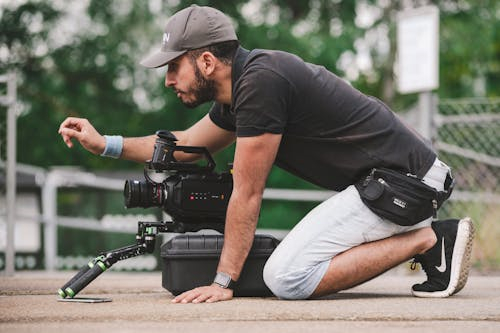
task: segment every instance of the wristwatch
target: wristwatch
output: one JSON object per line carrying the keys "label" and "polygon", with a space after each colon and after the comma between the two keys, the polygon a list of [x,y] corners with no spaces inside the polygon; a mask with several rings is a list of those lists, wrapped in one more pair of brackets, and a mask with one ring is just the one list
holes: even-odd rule
{"label": "wristwatch", "polygon": [[214,283],[225,289],[234,289],[235,283],[236,283],[231,277],[229,274],[222,272],[217,272],[213,282]]}

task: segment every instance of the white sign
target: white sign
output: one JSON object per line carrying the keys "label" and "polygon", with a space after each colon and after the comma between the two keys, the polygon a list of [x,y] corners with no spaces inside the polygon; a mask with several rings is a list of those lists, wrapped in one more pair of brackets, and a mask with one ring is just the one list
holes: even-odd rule
{"label": "white sign", "polygon": [[398,14],[397,23],[397,42],[398,54],[397,73],[398,91],[401,93],[412,93],[428,91],[438,88],[439,84],[439,9],[433,5],[420,8],[402,11]]}

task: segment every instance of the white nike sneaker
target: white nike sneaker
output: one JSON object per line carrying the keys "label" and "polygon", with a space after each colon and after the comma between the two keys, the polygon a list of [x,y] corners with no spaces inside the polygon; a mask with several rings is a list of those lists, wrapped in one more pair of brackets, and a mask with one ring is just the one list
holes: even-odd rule
{"label": "white nike sneaker", "polygon": [[466,284],[470,268],[470,261],[474,232],[474,227],[471,219],[467,217],[460,220],[454,219],[448,220],[436,221],[432,223],[432,227],[437,237],[437,244],[424,254],[415,256],[414,263],[420,263],[427,275],[427,281],[417,284],[412,287],[412,295],[419,297],[430,297],[441,298],[450,296],[460,291]]}

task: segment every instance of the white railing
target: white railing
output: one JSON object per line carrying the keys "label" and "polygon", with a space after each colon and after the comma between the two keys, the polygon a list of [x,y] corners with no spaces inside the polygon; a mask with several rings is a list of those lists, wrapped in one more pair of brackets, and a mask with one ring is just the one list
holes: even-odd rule
{"label": "white railing", "polygon": [[[14,261],[15,255],[14,239],[15,225],[16,189],[16,107],[17,95],[16,76],[13,72],[8,74],[0,75],[0,83],[7,83],[6,95],[0,95],[0,105],[7,107],[6,128],[6,156],[5,160],[6,206],[6,221],[7,225],[5,259],[5,274],[9,276],[14,275],[15,267]],[[4,158],[0,154],[0,161]]]}
{"label": "white railing", "polygon": [[[112,217],[106,216],[101,220],[77,217],[57,216],[57,192],[59,188],[83,186],[100,189],[122,191],[124,181],[96,176],[95,174],[81,171],[64,169],[53,169],[46,174],[44,183],[42,187],[42,205],[43,213],[42,222],[44,223],[45,265],[46,270],[54,270],[56,266],[58,244],[57,243],[57,226],[63,226],[90,230],[136,233],[136,223],[125,223],[126,218],[120,218],[121,224],[113,223]],[[336,193],[331,191],[313,190],[279,189],[266,188],[263,196],[264,200],[284,200],[318,202],[325,200]],[[486,202],[500,204],[500,196],[489,193],[473,193],[455,190],[449,201]],[[287,230],[260,229],[259,233],[271,234],[280,240],[289,232]],[[155,217],[143,216],[145,221]]]}
{"label": "white railing", "polygon": [[[61,168],[52,169],[46,172],[39,168],[30,168],[21,164],[18,169],[36,176],[37,185],[42,188],[42,214],[39,219],[44,229],[44,249],[45,269],[50,270],[55,270],[57,266],[58,252],[58,240],[57,233],[60,226],[86,230],[91,230],[107,232],[116,232],[133,234],[137,232],[137,221],[155,221],[156,217],[152,215],[106,215],[101,219],[86,218],[80,217],[62,216],[57,214],[57,197],[59,189],[80,186],[105,190],[122,191],[124,182],[123,180],[101,177],[91,173],[75,169]],[[311,190],[281,189],[267,188],[264,192],[264,200],[282,200],[297,201],[320,202],[332,196],[336,193],[331,191]],[[500,204],[500,196],[490,193],[473,193],[455,190],[449,201],[486,202]],[[259,229],[259,233],[271,234],[281,240],[287,234],[289,230]]]}

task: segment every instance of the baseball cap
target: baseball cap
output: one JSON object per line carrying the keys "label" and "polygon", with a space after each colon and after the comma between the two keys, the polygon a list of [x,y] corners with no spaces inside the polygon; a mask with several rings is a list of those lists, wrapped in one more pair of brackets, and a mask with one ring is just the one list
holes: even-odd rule
{"label": "baseball cap", "polygon": [[180,56],[190,50],[200,48],[222,42],[234,40],[238,40],[236,34],[229,18],[220,11],[214,8],[203,6],[192,5],[176,13],[170,17],[165,27],[162,42],[161,49],[142,60],[140,64],[149,68],[155,68],[165,66],[172,60]]}

